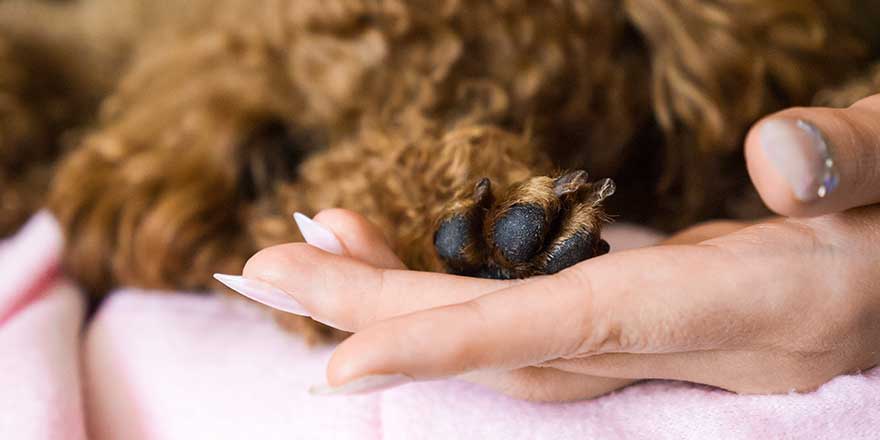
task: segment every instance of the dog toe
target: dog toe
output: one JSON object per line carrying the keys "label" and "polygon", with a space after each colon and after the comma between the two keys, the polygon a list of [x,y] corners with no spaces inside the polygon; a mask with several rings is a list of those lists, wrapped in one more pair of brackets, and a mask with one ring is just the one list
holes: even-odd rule
{"label": "dog toe", "polygon": [[515,205],[508,209],[505,214],[496,221],[492,236],[493,241],[496,247],[505,260],[513,264],[525,263],[534,257],[540,250],[543,244],[547,228],[547,220],[544,208],[531,204]]}
{"label": "dog toe", "polygon": [[474,187],[472,191],[461,194],[452,202],[439,222],[435,232],[433,243],[438,256],[450,272],[462,274],[476,270],[484,263],[486,247],[482,239],[483,224],[488,208],[493,202],[490,179],[482,178]]}

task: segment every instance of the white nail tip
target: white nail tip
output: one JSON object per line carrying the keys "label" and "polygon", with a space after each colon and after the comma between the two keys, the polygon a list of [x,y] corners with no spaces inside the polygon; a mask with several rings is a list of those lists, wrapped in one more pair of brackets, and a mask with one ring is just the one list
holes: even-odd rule
{"label": "white nail tip", "polygon": [[390,374],[386,375],[377,375],[367,376],[347,383],[337,387],[333,387],[329,385],[317,385],[313,386],[309,389],[309,393],[313,395],[351,395],[362,394],[379,391],[413,382],[412,378],[402,374]]}
{"label": "white nail tip", "polygon": [[292,215],[306,242],[311,245],[330,253],[338,255],[344,255],[343,247],[333,232],[310,218],[298,212]]}
{"label": "white nail tip", "polygon": [[228,287],[244,296],[267,306],[293,314],[303,316],[311,316],[302,305],[287,293],[275,287],[260,281],[246,278],[241,276],[221,274],[217,273],[214,278]]}

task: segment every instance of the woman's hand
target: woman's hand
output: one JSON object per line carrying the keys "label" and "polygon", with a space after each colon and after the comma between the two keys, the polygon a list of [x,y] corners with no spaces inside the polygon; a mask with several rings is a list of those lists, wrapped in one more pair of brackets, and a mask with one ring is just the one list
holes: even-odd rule
{"label": "woman's hand", "polygon": [[[668,244],[616,253],[586,261],[554,275],[519,281],[498,281],[407,271],[381,241],[381,234],[356,215],[337,210],[315,217],[342,241],[342,255],[335,255],[304,244],[283,245],[261,251],[248,262],[244,275],[276,286],[298,300],[315,319],[356,333],[338,347],[328,367],[328,383],[345,391],[359,391],[402,383],[405,378],[421,380],[461,375],[518,397],[540,400],[564,400],[591,397],[643,378],[681,379],[751,394],[813,389],[837,375],[875,366],[880,358],[880,206],[866,206],[880,201],[880,98],[871,98],[847,110],[795,109],[777,114],[756,125],[745,147],[753,180],[769,206],[784,215],[825,215],[813,218],[772,220],[746,227],[729,223],[707,224],[673,237]],[[827,155],[821,144],[834,145]]]}

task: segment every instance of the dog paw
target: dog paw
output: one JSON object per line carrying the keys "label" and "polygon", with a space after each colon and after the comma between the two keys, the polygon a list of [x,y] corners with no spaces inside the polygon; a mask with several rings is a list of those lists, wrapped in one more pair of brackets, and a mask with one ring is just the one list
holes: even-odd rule
{"label": "dog paw", "polygon": [[437,254],[449,273],[486,278],[509,279],[555,273],[584,260],[608,253],[609,244],[601,238],[601,227],[610,221],[601,208],[602,201],[614,193],[615,185],[611,179],[589,182],[585,171],[573,171],[557,177],[536,177],[511,186],[500,197],[496,197],[489,179],[484,177],[471,189],[464,191],[452,200],[440,217],[435,230],[434,245]]}

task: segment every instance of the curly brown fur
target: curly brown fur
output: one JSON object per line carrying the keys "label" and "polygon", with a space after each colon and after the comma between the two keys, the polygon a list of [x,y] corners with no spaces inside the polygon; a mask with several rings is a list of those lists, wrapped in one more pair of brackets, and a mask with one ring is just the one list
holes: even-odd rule
{"label": "curly brown fur", "polygon": [[[711,195],[743,193],[742,166],[737,149],[748,126],[759,117],[783,106],[805,104],[861,74],[878,53],[875,23],[880,14],[867,0],[556,0],[552,1],[502,0],[312,0],[208,1],[86,0],[56,4],[0,0],[0,25],[15,41],[36,41],[70,81],[87,110],[93,97],[102,97],[100,110],[85,117],[88,129],[56,174],[48,203],[68,233],[68,269],[97,293],[119,283],[159,288],[210,288],[212,271],[237,271],[249,254],[266,245],[300,239],[287,216],[295,209],[309,214],[334,205],[360,211],[387,232],[389,241],[411,268],[441,270],[432,242],[435,221],[455,194],[486,176],[500,189],[559,168],[584,168],[594,175],[614,177],[622,187],[613,206],[620,215],[651,205],[667,227],[725,213]],[[873,92],[873,83],[860,77],[858,94]],[[6,111],[21,119],[29,110]],[[22,88],[0,85],[16,95]]]}

